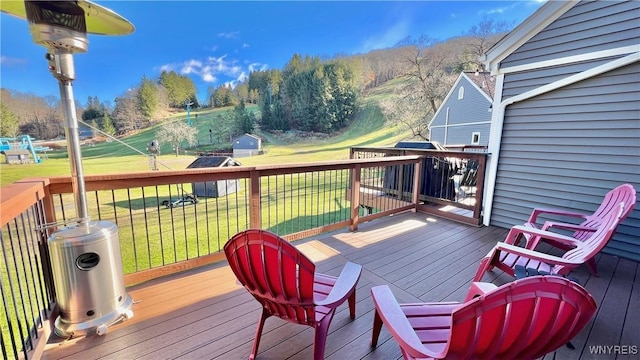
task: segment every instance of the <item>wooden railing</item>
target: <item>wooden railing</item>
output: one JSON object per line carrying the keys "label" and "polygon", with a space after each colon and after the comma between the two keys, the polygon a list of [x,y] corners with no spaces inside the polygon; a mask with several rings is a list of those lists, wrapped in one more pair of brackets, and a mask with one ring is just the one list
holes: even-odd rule
{"label": "wooden railing", "polygon": [[[423,211],[478,225],[485,160],[480,154],[444,152],[425,152],[403,149],[353,148],[352,159],[341,161],[249,167],[213,168],[85,176],[88,210],[92,220],[106,220],[117,224],[125,281],[129,285],[223,260],[222,246],[234,233],[250,228],[268,229],[290,240],[298,239],[344,227],[356,230],[360,223],[402,211]],[[51,330],[51,319],[56,315],[55,296],[46,240],[64,224],[75,224],[76,215],[71,177],[53,177],[42,179],[26,179],[0,189],[2,255],[0,259],[2,303],[0,322],[2,326],[2,350],[4,358],[35,357],[42,349]],[[421,194],[425,164],[433,167],[432,161],[443,158],[467,165],[475,159],[478,163],[473,189],[474,205],[469,205],[456,199],[449,200]],[[441,206],[450,206],[475,214],[471,217],[442,210]]]}
{"label": "wooden railing", "polygon": [[[350,151],[350,159],[362,159],[383,158],[399,156],[419,155],[423,158],[419,172],[414,174],[414,168],[408,167],[404,168],[401,173],[395,176],[387,177],[385,182],[376,184],[372,189],[382,194],[393,194],[395,199],[414,202],[413,196],[418,195],[416,210],[422,212],[429,213],[476,226],[482,224],[482,209],[485,173],[487,154],[479,152],[445,151],[380,147],[353,147]],[[396,196],[391,188],[395,187],[404,182],[402,196]],[[413,194],[409,190],[413,188],[414,184],[407,181],[414,178],[419,182],[418,189]],[[366,207],[375,208],[377,204],[365,203]]]}

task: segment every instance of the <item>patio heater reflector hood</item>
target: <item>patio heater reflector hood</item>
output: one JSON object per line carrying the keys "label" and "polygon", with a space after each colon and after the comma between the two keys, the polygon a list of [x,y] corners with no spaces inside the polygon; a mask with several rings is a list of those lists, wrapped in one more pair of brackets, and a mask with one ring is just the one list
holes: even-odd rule
{"label": "patio heater reflector hood", "polygon": [[65,117],[65,132],[71,168],[71,175],[78,223],[58,229],[49,236],[48,244],[51,260],[51,270],[56,291],[56,298],[60,313],[55,322],[55,334],[64,337],[84,334],[94,331],[100,335],[105,334],[109,326],[133,316],[131,296],[125,292],[117,226],[109,221],[91,221],[88,212],[84,179],[82,167],[78,126],[71,82],[75,79],[73,53],[87,52],[88,46],[87,34],[120,35],[131,33],[134,29],[133,25],[124,18],[108,9],[88,1],[6,1],[0,1],[0,11],[21,18],[26,18],[34,42],[47,48],[46,58],[50,72],[58,80],[62,105]]}

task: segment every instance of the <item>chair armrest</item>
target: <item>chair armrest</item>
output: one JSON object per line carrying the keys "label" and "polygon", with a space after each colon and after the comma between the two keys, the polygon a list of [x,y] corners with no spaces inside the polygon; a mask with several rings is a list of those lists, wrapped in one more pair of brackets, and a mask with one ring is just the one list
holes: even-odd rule
{"label": "chair armrest", "polygon": [[528,221],[535,224],[537,220],[537,217],[541,214],[547,214],[580,218],[585,219],[590,215],[570,211],[558,209],[535,208],[532,212]]}
{"label": "chair armrest", "polygon": [[[528,241],[531,241],[533,237],[538,239],[543,238],[554,240],[568,245],[575,246],[582,243],[579,241],[572,237],[552,232],[523,225],[519,225],[517,226],[513,226],[507,236],[505,243],[509,244],[513,244],[519,233],[520,234],[525,234],[532,235]],[[532,242],[528,242],[526,248],[533,250],[537,244],[537,240]]]}
{"label": "chair armrest", "polygon": [[575,224],[566,223],[551,221],[546,221],[540,230],[547,230],[553,227],[554,228],[564,229],[565,230],[579,231],[596,232],[597,228]]}
{"label": "chair armrest", "polygon": [[356,263],[347,262],[342,270],[330,292],[324,300],[315,302],[315,305],[320,306],[335,307],[339,305],[347,299],[355,288],[361,274],[362,267]]}
{"label": "chair armrest", "polygon": [[371,292],[376,311],[383,321],[389,331],[402,348],[415,358],[421,358],[438,357],[437,354],[427,353],[428,349],[425,348],[401,308],[390,289],[387,285],[376,286],[371,288]]}
{"label": "chair armrest", "polygon": [[464,301],[466,302],[471,300],[476,297],[483,295],[491,291],[497,289],[495,288],[499,287],[492,283],[483,282],[477,281],[472,283],[468,291]]}
{"label": "chair armrest", "polygon": [[495,249],[502,252],[506,252],[512,254],[526,257],[526,258],[543,262],[550,265],[557,265],[568,266],[573,267],[581,265],[584,261],[580,260],[576,261],[563,258],[555,256],[516,246],[500,242],[496,245]]}

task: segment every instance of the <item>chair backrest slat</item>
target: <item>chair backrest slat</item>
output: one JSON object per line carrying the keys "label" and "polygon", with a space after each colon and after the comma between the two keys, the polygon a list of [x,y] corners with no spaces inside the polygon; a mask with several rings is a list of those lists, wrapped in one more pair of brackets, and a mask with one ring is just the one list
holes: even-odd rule
{"label": "chair backrest slat", "polygon": [[[621,203],[625,203],[625,207],[620,221],[624,220],[631,212],[635,207],[637,199],[636,189],[631,184],[623,184],[613,189],[606,194],[602,202],[596,211],[585,220],[581,225],[592,227],[600,227],[608,213],[617,211],[616,207]],[[591,236],[593,232],[585,231],[578,231],[573,234],[574,239],[585,240]]]}
{"label": "chair backrest slat", "polygon": [[239,280],[252,295],[267,309],[274,315],[302,324],[312,324],[315,320],[314,297],[313,288],[315,269],[314,263],[297,250],[293,245],[274,234],[261,230],[248,230],[237,234],[231,238],[224,248],[230,267]]}
{"label": "chair backrest slat", "polygon": [[555,276],[535,276],[518,280],[461,305],[452,314],[452,326],[446,358],[510,359],[519,358],[537,358],[561,346],[575,336],[591,318],[597,307],[591,295],[582,287],[564,278]]}
{"label": "chair backrest slat", "polygon": [[[590,233],[590,236],[586,239],[578,246],[570,250],[563,254],[563,259],[585,262],[594,256],[606,246],[615,232],[617,227],[621,220],[625,209],[625,203],[618,203],[617,210],[611,211],[606,215],[601,224],[596,231]],[[562,265],[556,265],[551,272],[558,274],[565,275],[572,269]]]}

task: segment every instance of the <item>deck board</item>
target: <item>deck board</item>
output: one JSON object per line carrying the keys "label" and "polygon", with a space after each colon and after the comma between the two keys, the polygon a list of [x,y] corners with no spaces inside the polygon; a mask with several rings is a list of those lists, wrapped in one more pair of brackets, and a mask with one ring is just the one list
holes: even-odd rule
{"label": "deck board", "polygon": [[[346,305],[339,308],[331,324],[325,352],[325,359],[360,359],[373,360],[402,358],[399,348],[384,327],[375,351],[370,346],[373,306],[370,291],[371,286],[388,284],[400,302],[462,300],[481,259],[496,242],[505,238],[507,230],[494,227],[473,227],[447,220],[432,218],[424,214],[404,213],[361,224],[357,232],[339,231],[299,241],[294,243],[317,264],[317,271],[337,275],[348,260],[360,264],[364,267],[357,289],[357,318],[351,321]],[[154,280],[128,288],[134,299],[134,318],[110,328],[107,335],[82,337],[68,341],[52,338],[47,345],[43,359],[246,359],[250,352],[260,311],[259,305],[236,281],[226,262],[203,268]],[[600,276],[593,277],[584,265],[571,274],[591,292],[599,306],[598,314],[572,342],[577,349],[562,348],[544,359],[615,358],[615,356],[590,354],[589,345],[640,345],[637,336],[640,328],[640,267],[637,262],[600,254],[597,258]],[[272,318],[266,322],[257,359],[285,359],[300,360],[312,358],[314,329]],[[499,285],[513,280],[498,269],[483,278]],[[621,360],[635,357],[617,356]]]}

